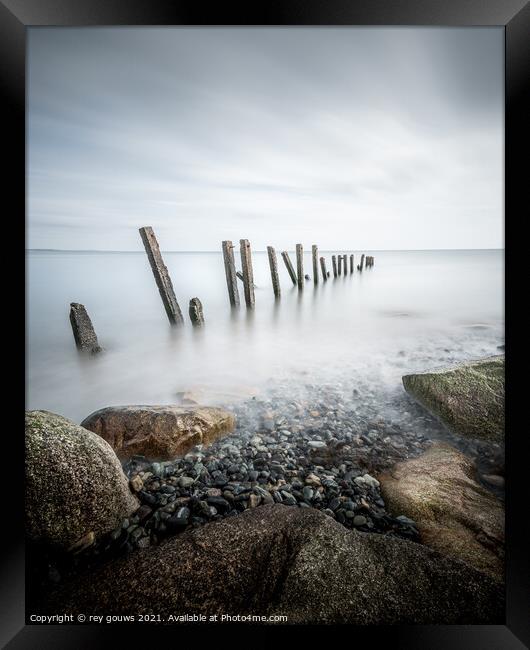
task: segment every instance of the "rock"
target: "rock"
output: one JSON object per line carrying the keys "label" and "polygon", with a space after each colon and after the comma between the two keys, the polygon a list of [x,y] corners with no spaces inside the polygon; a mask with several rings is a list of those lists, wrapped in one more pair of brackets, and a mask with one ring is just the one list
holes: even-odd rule
{"label": "rock", "polygon": [[415,521],[423,543],[449,556],[460,559],[499,580],[503,580],[504,568],[504,507],[496,497],[477,482],[473,464],[466,456],[447,444],[437,443],[419,457],[399,463],[388,473],[380,476],[381,490],[388,509],[392,513],[409,517]]}
{"label": "rock", "polygon": [[179,478],[178,483],[179,487],[185,488],[189,488],[193,485],[195,481],[196,480],[191,477],[183,476]]}
{"label": "rock", "polygon": [[490,485],[501,488],[504,488],[505,484],[505,480],[502,476],[496,475],[482,475],[482,479],[487,483]]}
{"label": "rock", "polygon": [[366,473],[365,475],[355,478],[354,481],[357,485],[365,487],[374,488],[379,487],[379,481],[373,477]]}
{"label": "rock", "polygon": [[131,488],[134,492],[138,492],[142,490],[144,484],[142,478],[137,475],[132,478],[131,478],[129,483]]}
{"label": "rock", "polygon": [[504,414],[505,376],[505,359],[504,354],[419,374],[404,375],[402,379],[405,390],[454,432],[461,435],[493,441],[504,440],[505,419]]}
{"label": "rock", "polygon": [[194,391],[178,391],[175,395],[178,400],[179,404],[184,405],[199,405],[203,396],[201,391],[192,390]]}
{"label": "rock", "polygon": [[502,588],[496,582],[463,563],[444,556],[422,545],[381,535],[348,531],[329,516],[309,508],[303,509],[274,505],[250,509],[241,515],[192,529],[155,547],[135,551],[128,556],[102,566],[52,590],[38,607],[39,614],[66,611],[73,614],[136,614],[153,611],[165,618],[184,614],[287,615],[289,624],[331,623],[372,624],[501,624],[505,617]]}
{"label": "rock", "polygon": [[108,407],[92,413],[82,422],[82,426],[96,433],[110,443],[119,457],[125,459],[137,454],[160,460],[168,460],[184,454],[196,444],[209,444],[224,434],[233,430],[235,426],[235,418],[232,413],[221,408],[165,405],[159,406],[152,406],[126,406]]}
{"label": "rock", "polygon": [[312,449],[324,449],[327,447],[325,442],[320,440],[316,440],[312,441],[308,441],[307,445]]}
{"label": "rock", "polygon": [[63,417],[46,411],[28,411],[26,415],[25,448],[26,500],[26,533],[31,540],[66,549],[84,547],[92,535],[96,538],[118,527],[122,521],[138,508],[139,503],[130,491],[128,483],[118,459],[109,444],[100,437]]}

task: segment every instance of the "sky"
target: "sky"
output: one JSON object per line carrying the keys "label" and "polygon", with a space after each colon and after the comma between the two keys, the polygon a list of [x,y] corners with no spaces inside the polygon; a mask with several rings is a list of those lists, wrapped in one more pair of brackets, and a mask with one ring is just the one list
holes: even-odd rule
{"label": "sky", "polygon": [[220,250],[222,240],[248,238],[256,251],[268,246],[292,250],[297,242],[325,250],[365,250],[503,248],[504,212],[504,37],[502,28],[140,28],[30,28],[28,49],[27,196],[27,247],[78,250],[143,250],[138,227],[153,226],[162,250]]}

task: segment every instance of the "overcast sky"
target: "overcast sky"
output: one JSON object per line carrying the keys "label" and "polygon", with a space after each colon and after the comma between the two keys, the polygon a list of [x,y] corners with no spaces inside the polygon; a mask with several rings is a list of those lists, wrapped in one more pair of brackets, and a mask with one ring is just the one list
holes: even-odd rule
{"label": "overcast sky", "polygon": [[163,250],[220,250],[221,240],[248,238],[256,250],[270,245],[291,250],[297,242],[328,249],[503,248],[504,41],[502,28],[283,28],[279,29],[153,28],[33,28],[29,30],[28,248],[142,250],[138,227],[153,225]]}

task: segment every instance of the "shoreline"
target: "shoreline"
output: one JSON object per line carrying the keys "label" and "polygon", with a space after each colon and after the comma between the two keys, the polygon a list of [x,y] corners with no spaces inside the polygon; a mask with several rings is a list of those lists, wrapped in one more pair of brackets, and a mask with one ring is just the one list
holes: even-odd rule
{"label": "shoreline", "polygon": [[[39,592],[54,587],[88,570],[140,549],[159,545],[171,537],[267,504],[282,503],[291,507],[319,510],[346,528],[420,542],[416,522],[398,513],[390,514],[381,495],[377,475],[403,460],[419,456],[442,436],[450,440],[451,434],[441,430],[440,424],[406,395],[411,420],[423,433],[376,415],[377,404],[371,405],[369,397],[362,401],[362,389],[352,389],[349,403],[342,391],[331,387],[314,385],[312,397],[306,393],[306,400],[290,399],[279,391],[246,400],[229,408],[236,416],[236,430],[203,449],[201,445],[174,461],[154,462],[138,457],[122,462],[123,470],[140,501],[140,508],[113,531],[75,554],[55,553],[37,546],[29,550],[33,560],[32,580]],[[469,441],[463,441],[469,455],[472,449],[493,467],[496,462],[496,446],[477,441],[475,448]],[[488,485],[488,489],[502,496],[503,491]],[[364,408],[358,411],[359,403],[364,403]]]}

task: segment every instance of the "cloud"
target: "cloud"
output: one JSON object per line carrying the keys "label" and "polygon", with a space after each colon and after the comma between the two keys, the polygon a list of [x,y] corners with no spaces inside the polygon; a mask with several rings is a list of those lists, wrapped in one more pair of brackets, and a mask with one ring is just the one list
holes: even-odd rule
{"label": "cloud", "polygon": [[258,250],[269,244],[291,248],[302,235],[323,248],[473,248],[502,246],[503,200],[503,29],[363,28],[229,29],[203,28],[30,29],[29,47],[28,194],[29,247],[141,250],[137,227],[148,224],[160,231],[163,250],[219,250],[221,239],[247,237]]}

